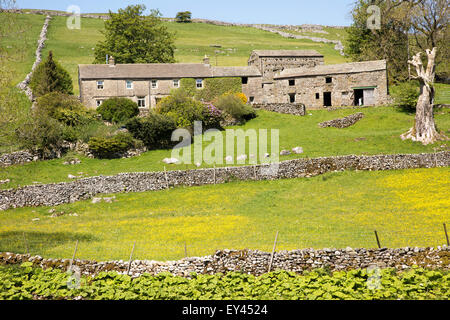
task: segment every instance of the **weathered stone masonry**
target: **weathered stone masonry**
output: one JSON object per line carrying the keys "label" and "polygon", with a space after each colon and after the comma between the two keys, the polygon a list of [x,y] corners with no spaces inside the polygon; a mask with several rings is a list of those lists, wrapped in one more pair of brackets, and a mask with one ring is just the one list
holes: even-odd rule
{"label": "weathered stone masonry", "polygon": [[227,182],[236,180],[247,181],[255,181],[309,177],[333,171],[354,170],[365,170],[369,171],[384,170],[394,170],[415,168],[450,167],[450,151],[431,154],[383,155],[371,156],[358,156],[354,155],[311,159],[299,159],[281,162],[277,173],[273,176],[264,175],[262,168],[268,165],[262,165],[181,171],[134,173],[125,173],[112,176],[103,176],[81,179],[73,182],[43,185],[37,185],[0,191],[0,210],[6,210],[11,208],[45,206],[54,206],[88,199],[98,194],[108,194],[126,192],[140,192],[162,190],[168,187],[185,186],[195,186],[228,183]]}
{"label": "weathered stone masonry", "polygon": [[[310,249],[277,252],[274,256],[272,270],[284,270],[302,274],[304,271],[327,267],[332,271],[337,271],[367,268],[371,266],[376,266],[380,268],[395,268],[401,271],[415,265],[430,269],[449,270],[450,249],[444,246],[435,248],[365,249],[354,249],[348,248],[343,250],[333,249],[316,250]],[[177,261],[161,262],[136,260],[131,262],[130,276],[137,277],[145,273],[156,275],[165,271],[177,276],[189,277],[191,273],[204,274],[212,274],[234,272],[240,272],[259,276],[267,272],[271,254],[258,251],[245,250],[241,251],[231,250],[221,250],[211,256],[188,258]],[[42,257],[9,253],[0,253],[0,265],[11,265],[32,262],[35,267],[48,268],[55,268],[63,270],[68,270],[70,259],[43,259]],[[79,267],[82,275],[95,275],[101,272],[116,271],[126,275],[129,261],[118,261],[100,262],[80,260],[75,260],[73,264]]]}

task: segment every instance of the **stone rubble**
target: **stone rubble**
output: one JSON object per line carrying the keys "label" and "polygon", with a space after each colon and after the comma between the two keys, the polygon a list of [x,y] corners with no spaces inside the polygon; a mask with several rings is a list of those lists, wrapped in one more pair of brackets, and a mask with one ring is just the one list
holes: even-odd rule
{"label": "stone rubble", "polygon": [[342,118],[333,120],[320,123],[319,126],[321,128],[331,127],[340,128],[346,128],[351,126],[355,124],[359,121],[364,117],[364,113],[358,113]]}

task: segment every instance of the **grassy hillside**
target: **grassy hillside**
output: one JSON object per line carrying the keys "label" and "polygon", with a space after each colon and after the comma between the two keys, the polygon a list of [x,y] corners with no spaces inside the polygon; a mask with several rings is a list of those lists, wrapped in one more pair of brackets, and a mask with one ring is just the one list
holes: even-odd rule
{"label": "grassy hillside", "polygon": [[[35,52],[37,47],[37,43],[45,18],[44,16],[38,15],[26,15],[16,14],[15,18],[18,25],[15,29],[19,31],[19,34],[14,33],[7,35],[2,40],[1,46],[6,48],[9,56],[8,65],[12,73],[12,84],[15,85],[22,81],[30,71],[35,60]],[[0,13],[0,19],[3,14],[5,13]]]}
{"label": "grassy hillside", "polygon": [[[404,113],[388,107],[381,108],[368,108],[361,111],[366,115],[363,119],[354,126],[346,129],[338,129],[332,128],[322,129],[318,127],[318,123],[353,114],[356,110],[343,110],[330,112],[325,110],[311,111],[310,115],[303,117],[260,111],[257,118],[240,127],[232,127],[232,129],[280,129],[280,150],[293,148],[299,146],[304,148],[305,153],[299,156],[295,155],[280,157],[281,161],[301,157],[313,157],[355,154],[365,154],[369,155],[378,154],[410,153],[433,152],[436,147],[440,150],[439,146],[444,145],[450,146],[450,142],[442,142],[437,145],[426,146],[410,141],[402,141],[399,136],[410,128],[414,121],[414,115]],[[161,161],[165,158],[171,158],[171,150],[155,150],[130,159],[105,160],[80,158],[83,163],[74,167],[62,165],[66,160],[60,159],[11,167],[0,170],[0,180],[11,179],[9,184],[0,185],[0,188],[9,188],[21,185],[29,185],[35,182],[44,183],[68,181],[68,174],[77,175],[81,172],[86,176],[109,175],[125,172],[161,171],[167,166],[167,170],[197,169],[194,165],[176,165],[168,166]],[[436,121],[439,128],[447,133],[450,128],[450,110],[446,109],[436,113]],[[202,147],[206,148],[210,144],[205,142]]]}
{"label": "grassy hillside", "polygon": [[24,252],[26,247],[23,239],[24,234],[31,253],[53,258],[70,258],[73,253],[75,241],[80,240],[77,253],[78,258],[105,260],[110,259],[128,260],[133,243],[137,240],[134,259],[170,260],[183,258],[185,242],[189,256],[200,256],[214,253],[215,249],[252,249],[271,251],[275,234],[279,230],[277,250],[286,250],[302,248],[344,248],[348,246],[373,248],[377,246],[374,230],[378,231],[382,246],[391,247],[418,246],[437,246],[446,243],[442,224],[450,221],[448,190],[450,186],[450,168],[380,172],[350,172],[330,173],[316,178],[275,181],[231,183],[224,185],[172,189],[167,191],[116,195],[116,202],[93,204],[89,201],[55,207],[56,212],[66,212],[62,217],[50,218],[49,207],[13,209],[0,214],[0,251]]}

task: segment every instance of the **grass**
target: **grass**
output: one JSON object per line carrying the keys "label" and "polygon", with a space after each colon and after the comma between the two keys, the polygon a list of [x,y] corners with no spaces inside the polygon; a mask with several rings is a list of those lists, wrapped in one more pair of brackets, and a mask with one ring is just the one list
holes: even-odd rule
{"label": "grass", "polygon": [[[30,72],[35,59],[35,50],[36,52],[38,38],[44,23],[45,17],[38,15],[27,15],[17,14],[13,16],[17,25],[14,29],[20,32],[7,35],[2,40],[1,46],[5,48],[9,56],[8,69],[11,69],[12,85],[16,85],[20,82],[24,80],[25,76]],[[5,13],[0,13],[0,21],[3,14]]]}
{"label": "grass", "polygon": [[435,103],[438,104],[450,104],[450,85],[448,84],[444,84],[438,83],[436,84],[435,85],[436,92]]}
{"label": "grass", "polygon": [[315,178],[257,182],[236,182],[223,185],[173,189],[164,191],[129,194],[118,194],[115,202],[94,204],[87,201],[56,207],[56,212],[64,211],[66,215],[51,219],[48,207],[13,209],[0,214],[0,251],[25,252],[24,236],[31,253],[53,258],[70,258],[73,253],[75,241],[80,241],[77,253],[77,258],[102,260],[115,259],[128,260],[133,242],[137,241],[134,258],[141,259],[170,260],[184,258],[184,246],[186,242],[189,257],[212,254],[216,248],[271,250],[275,233],[280,232],[277,250],[287,250],[310,247],[315,248],[376,247],[374,230],[378,231],[382,246],[391,247],[444,245],[445,239],[442,224],[450,220],[448,191],[450,178],[450,168],[438,168],[380,172],[347,172],[331,173]]}
{"label": "grass", "polygon": [[[280,150],[293,148],[299,146],[304,148],[305,154],[280,157],[280,160],[288,160],[296,158],[330,156],[355,154],[364,155],[431,152],[443,145],[449,146],[450,142],[442,142],[437,145],[424,146],[420,143],[409,141],[402,141],[399,136],[412,126],[414,119],[414,115],[401,112],[389,107],[363,109],[365,118],[352,127],[345,129],[337,129],[333,128],[321,129],[317,124],[323,121],[334,119],[355,113],[355,110],[342,110],[329,112],[325,110],[311,111],[310,115],[303,117],[284,115],[263,111],[258,112],[258,117],[243,126],[230,128],[247,130],[252,129],[280,129]],[[165,158],[171,158],[172,150],[154,150],[137,157],[126,159],[103,160],[80,157],[81,164],[74,166],[63,165],[66,159],[59,159],[37,162],[0,169],[0,180],[11,179],[10,183],[0,186],[4,189],[37,183],[47,183],[69,181],[68,174],[88,176],[110,175],[126,172],[161,171],[167,166],[168,170],[196,169],[196,165],[167,165],[161,161]],[[450,110],[444,109],[436,114],[436,122],[440,129],[446,132],[450,129]],[[206,148],[211,142],[204,142],[203,147]],[[250,151],[246,149],[246,154],[250,160]]]}

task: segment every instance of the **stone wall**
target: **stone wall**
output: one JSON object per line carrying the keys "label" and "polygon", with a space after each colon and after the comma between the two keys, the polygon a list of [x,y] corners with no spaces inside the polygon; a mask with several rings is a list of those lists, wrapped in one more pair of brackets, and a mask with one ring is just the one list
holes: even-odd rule
{"label": "stone wall", "polygon": [[180,171],[133,173],[124,173],[113,176],[103,176],[80,179],[72,182],[43,185],[35,185],[0,191],[0,211],[12,208],[44,206],[54,206],[89,199],[98,194],[105,194],[154,191],[179,186],[194,186],[220,184],[238,180],[243,181],[256,181],[310,177],[334,171],[355,170],[365,170],[369,171],[384,170],[393,170],[415,168],[450,167],[450,151],[431,154],[385,155],[369,156],[358,156],[354,155],[311,159],[296,159],[279,163],[279,168],[271,175],[266,174],[270,165],[263,165]]}
{"label": "stone wall", "polygon": [[45,45],[46,38],[50,21],[52,16],[47,16],[40,34],[38,41],[38,46],[35,53],[36,58],[31,70],[31,71],[22,82],[17,85],[17,87],[25,92],[30,101],[33,101],[34,97],[31,89],[29,86],[33,73],[42,60],[42,51]]}
{"label": "stone wall", "polygon": [[319,127],[324,128],[329,127],[342,128],[346,128],[352,126],[362,119],[365,115],[362,113],[358,113],[342,118],[333,120],[320,123],[319,122]]}
{"label": "stone wall", "polygon": [[300,116],[305,116],[306,114],[306,109],[305,105],[301,104],[279,103],[269,103],[265,104],[253,104],[252,107],[256,109],[260,109],[283,114],[288,114]]}
{"label": "stone wall", "polygon": [[0,155],[0,167],[7,167],[9,166],[23,164],[39,160],[39,156],[31,153],[27,151],[19,151],[12,153],[8,154]]}
{"label": "stone wall", "polygon": [[[433,248],[369,249],[357,249],[347,248],[342,250],[334,249],[313,250],[309,249],[279,252],[275,253],[271,270],[284,270],[301,274],[302,272],[326,267],[333,271],[337,271],[368,268],[374,266],[381,268],[395,268],[399,270],[407,269],[415,265],[430,269],[449,270],[450,251],[447,246]],[[161,262],[136,260],[131,262],[130,276],[137,277],[145,273],[156,275],[163,272],[168,272],[174,275],[188,277],[193,272],[200,274],[212,274],[234,272],[240,272],[260,276],[268,271],[271,255],[272,254],[258,251],[245,250],[241,251],[229,250],[221,250],[211,256],[190,258],[186,258],[179,261]],[[55,268],[67,271],[70,264],[70,259],[43,259],[42,257],[9,253],[0,253],[0,265],[14,265],[26,262],[32,262],[35,267],[48,268]],[[120,273],[127,273],[129,261],[118,261],[100,262],[81,260],[75,260],[73,264],[79,267],[82,275],[95,275],[103,271],[116,271]]]}

